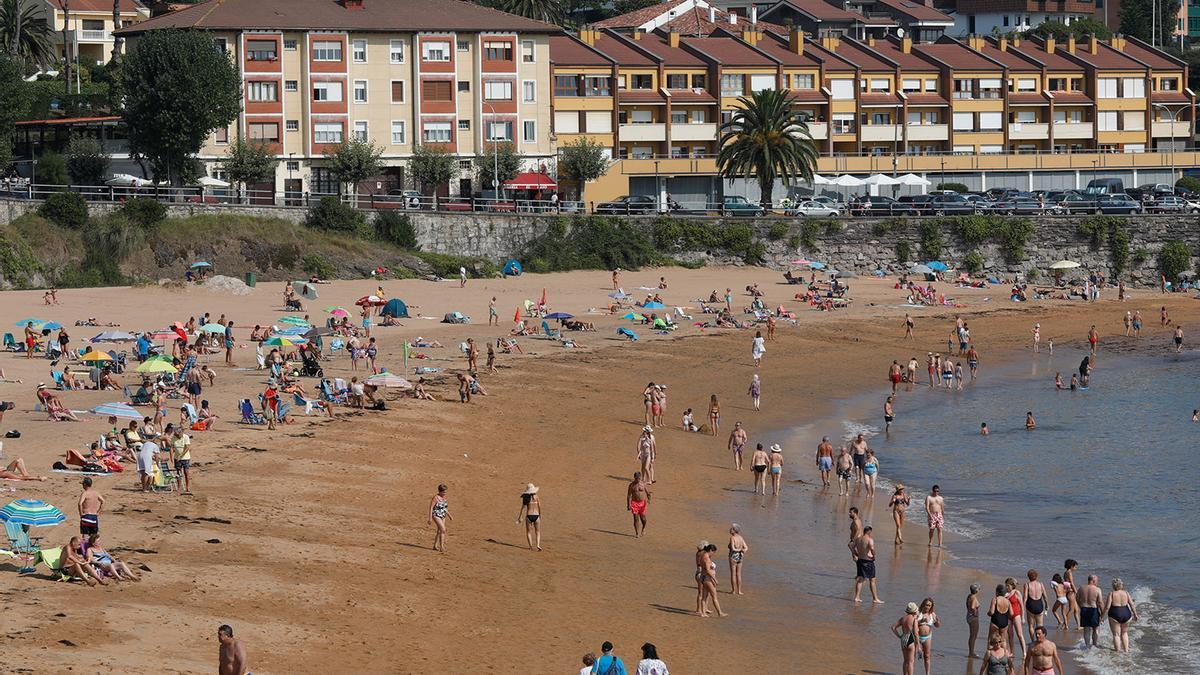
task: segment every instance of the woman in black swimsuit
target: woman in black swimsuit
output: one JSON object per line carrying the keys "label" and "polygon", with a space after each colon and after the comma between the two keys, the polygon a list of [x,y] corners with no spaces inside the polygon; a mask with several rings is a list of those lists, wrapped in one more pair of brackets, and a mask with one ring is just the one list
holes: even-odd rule
{"label": "woman in black swimsuit", "polygon": [[525,519],[525,527],[528,546],[532,550],[535,546],[538,551],[542,550],[540,543],[540,501],[537,495],[539,488],[532,483],[528,483],[521,496],[522,504],[516,523],[520,524],[522,515]]}
{"label": "woman in black swimsuit", "polygon": [[1008,650],[1007,641],[1007,629],[1009,625],[1011,606],[1009,601],[1005,596],[1006,587],[1001,584],[996,586],[995,593],[990,605],[988,612],[991,622],[989,629],[989,642],[997,635]]}
{"label": "woman in black swimsuit", "polygon": [[1038,574],[1036,570],[1030,569],[1027,573],[1028,582],[1024,585],[1024,591],[1026,615],[1026,623],[1028,627],[1031,642],[1036,642],[1035,632],[1037,627],[1044,625],[1044,615],[1046,608],[1046,590],[1044,586],[1038,579]]}
{"label": "woman in black swimsuit", "polygon": [[1128,626],[1131,621],[1138,619],[1137,611],[1131,596],[1123,587],[1123,581],[1119,578],[1113,578],[1112,583],[1112,592],[1107,599],[1106,610],[1113,638],[1114,651],[1129,653]]}

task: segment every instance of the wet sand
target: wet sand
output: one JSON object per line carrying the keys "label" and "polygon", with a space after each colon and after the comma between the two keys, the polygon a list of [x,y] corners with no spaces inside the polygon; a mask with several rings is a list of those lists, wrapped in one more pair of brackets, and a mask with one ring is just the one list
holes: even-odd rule
{"label": "wet sand", "polygon": [[[215,627],[228,622],[247,643],[254,672],[567,672],[607,638],[631,667],[643,641],[654,642],[673,672],[829,672],[898,671],[896,644],[882,635],[910,600],[934,594],[947,626],[961,625],[963,591],[979,574],[952,566],[924,546],[923,523],[911,525],[905,546],[894,552],[885,495],[874,512],[883,608],[854,607],[843,503],[814,489],[813,436],[840,434],[840,401],[857,392],[877,390],[881,406],[889,360],[943,347],[955,310],[969,315],[985,378],[989,360],[1025,349],[1033,320],[1058,342],[1082,341],[1091,322],[1114,334],[1126,307],[1142,309],[1148,340],[1169,341],[1156,316],[1160,295],[1147,293],[1130,303],[1008,303],[1001,288],[951,291],[967,308],[916,310],[918,341],[901,345],[902,302],[888,281],[852,280],[855,308],[826,314],[799,307],[775,272],[741,268],[625,272],[626,291],[669,277],[668,303],[695,306],[694,298],[759,282],[769,305],[799,309],[800,327],[782,325],[763,362],[763,412],[749,410],[750,331],[682,329],[629,344],[612,335],[619,320],[584,313],[607,301],[608,273],[586,272],[470,282],[386,282],[384,290],[430,317],[459,309],[475,318],[467,327],[409,318],[403,328],[379,328],[382,364],[400,371],[400,339],[422,335],[449,345],[409,364],[461,368],[466,360],[453,346],[470,335],[483,340],[507,333],[516,304],[548,287],[551,307],[598,323],[599,333],[575,333],[585,348],[569,351],[546,339],[522,338],[525,356],[499,355],[500,374],[481,378],[489,394],[470,404],[390,401],[387,413],[340,410],[336,419],[304,418],[276,432],[236,425],[235,401],[262,392],[262,373],[226,370],[214,356],[218,385],[205,393],[223,419],[213,431],[193,435],[194,497],[134,492],[134,474],[96,479],[109,501],[101,522],[107,546],[120,557],[150,567],[142,584],[96,589],[10,573],[2,645],[10,664],[36,673],[72,670],[192,672],[211,669],[216,655]],[[104,328],[70,328],[76,319],[92,315],[131,330],[156,327],[205,311],[232,317],[243,341],[251,325],[279,319],[282,288],[274,284],[240,298],[199,289],[98,289],[60,292],[61,306],[42,308],[40,293],[5,293],[0,302],[8,317],[38,316],[67,324],[76,344]],[[49,380],[47,360],[0,357],[6,375],[24,384],[0,384],[0,397],[19,404],[1,423],[23,433],[3,446],[7,457],[23,457],[34,472],[45,472],[67,447],[82,448],[107,427],[103,419],[53,424],[31,410],[35,383]],[[640,389],[650,380],[669,384],[668,427],[658,433],[659,459],[647,537],[635,541],[623,500],[642,420]],[[731,520],[740,522],[749,541],[744,597],[721,596],[727,619],[696,619],[692,555],[701,537],[722,546]],[[735,419],[746,421],[753,442],[785,441],[789,480],[779,504],[749,495],[749,472],[734,474],[724,443]],[[53,475],[45,484],[10,484],[16,497],[41,497],[64,508],[71,520],[46,532],[57,545],[74,533],[79,476]],[[432,553],[425,511],[438,482],[449,483],[452,520],[447,554]],[[544,552],[529,552],[516,517],[526,482],[541,486]],[[722,399],[725,432],[715,438],[678,429],[684,407],[703,412],[713,391]],[[308,313],[320,322],[325,305],[349,305],[376,285],[365,281],[326,285]],[[953,627],[934,637],[938,662],[958,672],[967,661]],[[118,399],[111,392],[63,392],[75,410]],[[484,327],[490,296],[498,295],[502,329]],[[1190,299],[1174,295],[1168,304],[1180,318],[1194,319]],[[344,355],[326,367],[327,376],[350,376]],[[456,397],[451,379],[430,388],[444,400]],[[238,366],[253,366],[253,349],[238,349]],[[784,439],[786,429],[809,424],[810,434]],[[716,572],[723,591],[729,587],[723,556]],[[735,291],[735,305],[750,304],[744,292]]]}

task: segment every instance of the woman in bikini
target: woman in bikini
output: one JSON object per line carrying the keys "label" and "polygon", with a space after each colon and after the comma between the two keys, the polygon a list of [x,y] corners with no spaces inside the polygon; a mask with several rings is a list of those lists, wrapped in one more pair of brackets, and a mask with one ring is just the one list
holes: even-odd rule
{"label": "woman in bikini", "polygon": [[114,580],[141,581],[141,576],[125,563],[112,557],[99,543],[100,534],[92,534],[82,542],[78,551],[85,561],[106,576],[112,577]]}
{"label": "woman in bikini", "polygon": [[1046,594],[1044,586],[1038,579],[1038,574],[1036,570],[1030,569],[1027,573],[1028,582],[1024,586],[1023,594],[1025,598],[1026,621],[1031,642],[1036,640],[1035,632],[1037,627],[1044,625],[1044,616],[1046,608]]}
{"label": "woman in bikini", "polygon": [[637,457],[640,463],[642,476],[648,483],[654,483],[654,469],[653,465],[656,453],[656,445],[653,433],[653,427],[646,425],[643,429],[638,441],[637,452]]}
{"label": "woman in bikini", "polygon": [[1077,630],[1080,626],[1079,621],[1080,612],[1077,597],[1077,589],[1073,579],[1073,573],[1078,565],[1077,561],[1068,558],[1064,563],[1063,584],[1068,602],[1065,611],[1064,627],[1069,629],[1069,624],[1071,617],[1075,618]]}
{"label": "woman in bikini", "polygon": [[453,519],[448,510],[448,501],[446,497],[447,488],[446,484],[439,484],[437,493],[431,499],[428,515],[428,523],[436,525],[436,533],[432,548],[436,551],[445,553],[446,521]]}
{"label": "woman in bikini", "polygon": [[1007,578],[1004,583],[1006,591],[1006,596],[1010,605],[1010,622],[1008,630],[1008,643],[1011,649],[1012,645],[1019,643],[1023,657],[1026,651],[1026,644],[1023,630],[1022,597],[1014,578]]}
{"label": "woman in bikini", "polygon": [[537,495],[539,488],[532,483],[528,483],[521,496],[522,504],[516,521],[519,525],[524,515],[527,544],[532,551],[536,544],[536,550],[541,551],[540,538],[540,501]]}
{"label": "woman in bikini", "polygon": [[727,616],[720,608],[717,593],[717,580],[715,576],[716,564],[712,559],[712,553],[718,550],[716,546],[705,541],[701,541],[702,545],[697,552],[697,567],[696,578],[698,585],[698,615],[702,617],[708,617],[707,605],[710,600],[719,615],[721,617]]}
{"label": "woman in bikini", "polygon": [[716,435],[719,427],[720,411],[720,407],[717,396],[715,393],[710,396],[709,419],[709,426],[710,434],[714,436]]}
{"label": "woman in bikini", "polygon": [[1119,578],[1113,578],[1112,583],[1112,593],[1108,596],[1105,608],[1113,637],[1114,651],[1128,653],[1129,649],[1128,626],[1131,621],[1138,619],[1137,611],[1131,596],[1123,587],[1123,581]]}
{"label": "woman in bikini", "polygon": [[764,450],[762,444],[758,443],[751,459],[751,466],[754,483],[754,489],[755,493],[765,495],[766,487],[766,472],[771,460],[768,455]]}
{"label": "woman in bikini", "polygon": [[1010,612],[1011,608],[1009,600],[1005,596],[1005,586],[1001,584],[996,586],[995,595],[992,599],[987,614],[990,618],[989,637],[989,643],[995,639],[999,639],[1008,653],[1007,632],[1010,622]]}
{"label": "woman in bikini", "polygon": [[652,395],[652,424],[657,427],[665,426],[664,417],[666,409],[666,394],[664,385],[657,385],[653,388]]}
{"label": "woman in bikini", "polygon": [[747,393],[751,396],[753,408],[756,412],[760,410],[761,389],[761,382],[758,373],[754,374]]}
{"label": "woman in bikini", "polygon": [[729,533],[730,537],[728,545],[730,573],[731,579],[731,594],[743,595],[741,588],[742,577],[741,573],[744,556],[749,547],[740,532],[740,526],[735,523],[730,526]]}
{"label": "woman in bikini", "polygon": [[903,675],[913,675],[915,667],[915,661],[918,648],[916,635],[917,627],[917,617],[919,610],[917,603],[909,602],[906,607],[906,614],[897,621],[891,628],[894,635],[899,638],[903,665],[902,669]]}
{"label": "woman in bikini", "polygon": [[904,484],[898,484],[889,503],[889,507],[892,511],[893,519],[896,527],[895,542],[898,545],[903,543],[902,534],[902,529],[905,518],[905,511],[911,502],[911,498],[907,494]]}
{"label": "woman in bikini", "polygon": [[935,628],[940,628],[940,620],[935,611],[933,599],[927,597],[921,602],[916,619],[916,624],[918,648],[922,658],[926,675],[930,675],[931,669],[932,633]]}
{"label": "woman in bikini", "polygon": [[968,658],[976,658],[975,647],[977,639],[979,627],[979,609],[980,605],[978,595],[980,588],[979,584],[975,583],[970,585],[970,592],[966,600],[966,620],[969,629],[968,644]]}
{"label": "woman in bikini", "polygon": [[784,461],[781,447],[777,444],[772,444],[769,457],[771,478],[772,482],[772,495],[778,495],[781,490],[782,472]]}
{"label": "woman in bikini", "polygon": [[1057,573],[1052,576],[1052,589],[1055,595],[1055,600],[1052,612],[1053,616],[1058,620],[1058,624],[1059,629],[1065,629],[1067,620],[1066,613],[1069,603],[1065,586],[1061,575]]}
{"label": "woman in bikini", "polygon": [[644,425],[652,425],[654,421],[653,408],[653,402],[655,383],[651,381],[645,388],[643,392],[644,418]]}

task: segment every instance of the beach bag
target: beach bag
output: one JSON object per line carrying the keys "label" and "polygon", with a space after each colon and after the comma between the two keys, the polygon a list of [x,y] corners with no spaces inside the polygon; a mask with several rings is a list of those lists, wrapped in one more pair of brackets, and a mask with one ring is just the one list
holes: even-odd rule
{"label": "beach bag", "polygon": [[89,462],[83,466],[80,470],[86,473],[94,473],[98,474],[103,473],[109,473],[104,467],[99,464],[93,462]]}

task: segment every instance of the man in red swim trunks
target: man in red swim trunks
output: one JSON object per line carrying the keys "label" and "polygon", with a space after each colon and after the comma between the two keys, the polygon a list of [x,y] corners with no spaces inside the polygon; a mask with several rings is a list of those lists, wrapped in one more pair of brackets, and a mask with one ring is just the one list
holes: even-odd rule
{"label": "man in red swim trunks", "polygon": [[889,379],[891,383],[892,390],[892,394],[896,393],[898,385],[902,379],[902,369],[896,360],[894,360],[889,369]]}
{"label": "man in red swim trunks", "polygon": [[632,512],[635,538],[640,538],[646,526],[646,511],[651,494],[646,483],[642,479],[641,472],[635,472],[627,490],[627,510]]}

